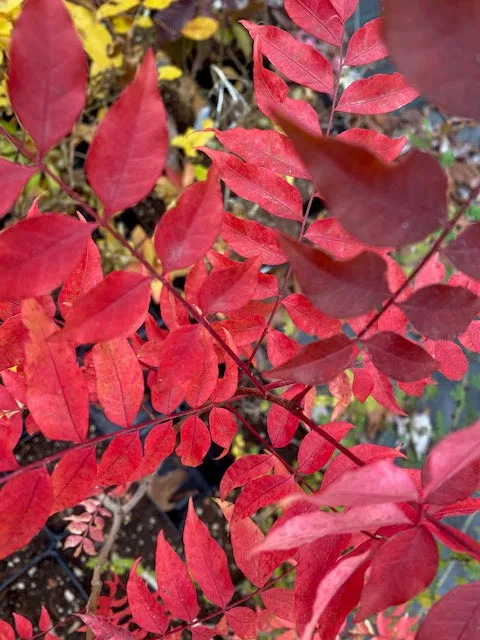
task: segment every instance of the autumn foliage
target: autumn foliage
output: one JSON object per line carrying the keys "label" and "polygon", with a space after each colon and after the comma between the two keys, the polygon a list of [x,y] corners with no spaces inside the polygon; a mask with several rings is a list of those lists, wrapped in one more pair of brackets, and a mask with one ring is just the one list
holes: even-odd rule
{"label": "autumn foliage", "polygon": [[[178,637],[189,628],[195,640],[216,636],[250,638],[282,629],[286,638],[334,640],[352,610],[358,622],[419,595],[435,578],[439,561],[438,542],[480,561],[480,544],[442,519],[479,510],[480,422],[447,436],[431,450],[421,470],[403,468],[401,451],[371,444],[346,448],[340,441],[354,426],[338,418],[353,396],[363,403],[370,396],[393,413],[403,414],[394,394],[394,384],[409,395],[420,395],[436,371],[455,381],[467,372],[462,346],[480,353],[480,222],[457,233],[457,224],[478,190],[462,205],[450,206],[446,174],[433,156],[415,149],[402,155],[406,140],[356,128],[335,136],[321,130],[317,113],[309,103],[290,97],[285,79],[331,97],[334,111],[357,114],[384,114],[408,104],[420,94],[457,116],[479,118],[477,44],[480,15],[479,0],[385,0],[385,16],[368,23],[347,40],[345,26],[358,0],[285,0],[286,12],[300,28],[338,48],[342,67],[369,64],[390,54],[399,71],[354,81],[340,94],[339,73],[321,53],[278,28],[244,23],[254,42],[254,87],[258,108],[278,126],[273,130],[237,129],[215,132],[225,151],[203,148],[212,163],[206,180],[189,186],[157,224],[153,240],[156,255],[149,260],[116,230],[114,215],[146,197],[164,170],[168,146],[166,113],[158,92],[154,56],[147,53],[136,74],[98,126],[87,155],[85,173],[98,207],[91,207],[44,164],[45,155],[70,133],[86,102],[86,66],[80,41],[62,0],[27,0],[14,29],[10,48],[8,88],[13,111],[32,142],[28,145],[0,130],[18,149],[22,164],[1,160],[0,214],[6,214],[33,173],[47,172],[78,205],[79,217],[42,211],[36,202],[24,218],[0,232],[0,416],[0,558],[5,558],[29,543],[53,513],[78,504],[99,488],[131,483],[155,472],[163,460],[174,451],[184,465],[199,466],[214,442],[226,455],[239,426],[261,439],[262,453],[240,457],[227,470],[220,485],[219,516],[227,519],[235,564],[262,599],[261,607],[236,594],[225,554],[190,504],[184,530],[184,558],[179,557],[160,532],[156,552],[156,592],[151,591],[133,566],[126,589],[132,625],[112,616],[115,590],[103,595],[96,613],[78,613],[97,638]],[[456,588],[433,607],[417,633],[418,640],[471,640],[478,637],[480,590],[479,582]],[[224,211],[221,182],[238,196],[293,224],[292,236]],[[20,467],[14,453],[25,419],[30,430],[71,445],[47,458]],[[132,254],[127,270],[103,274],[95,231],[106,229]],[[88,434],[89,403],[99,404],[109,420],[120,427],[101,454]],[[331,422],[320,427],[310,418],[316,385],[327,385],[340,400]],[[266,442],[238,409],[237,401],[245,397],[269,403]],[[395,250],[430,237],[430,248],[407,276],[395,259]],[[273,317],[281,305],[299,330],[314,338],[305,346],[274,328]],[[254,519],[259,509],[277,504],[279,515],[266,535]],[[285,562],[295,577],[293,591],[275,586],[274,570]],[[294,467],[283,460],[281,451],[300,431],[302,435]],[[134,423],[146,393],[158,417],[145,424]],[[329,217],[308,221],[313,197],[324,199]],[[16,634],[31,639],[32,623],[16,614]],[[305,207],[296,182],[286,176],[311,182],[311,198]],[[215,606],[215,613],[202,618],[199,591]],[[312,490],[306,475],[324,470],[320,491]],[[184,290],[174,287],[171,272],[187,269]],[[159,285],[160,326],[149,311]],[[260,372],[255,354],[263,346],[270,364]],[[0,637],[10,640],[16,636],[10,624],[0,621]],[[38,628],[49,638],[50,618],[44,609]],[[286,278],[262,268],[287,264]],[[288,293],[291,276],[303,292]],[[139,431],[152,427],[142,442]]]}

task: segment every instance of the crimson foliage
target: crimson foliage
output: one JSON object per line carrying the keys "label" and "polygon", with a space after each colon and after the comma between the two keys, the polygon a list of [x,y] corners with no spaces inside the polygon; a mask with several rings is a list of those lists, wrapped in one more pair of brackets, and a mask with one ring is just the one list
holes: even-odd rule
{"label": "crimson foliage", "polygon": [[[334,110],[357,114],[385,113],[406,105],[422,91],[441,107],[466,116],[477,117],[479,0],[385,0],[385,16],[364,25],[346,44],[345,26],[358,0],[287,0],[284,7],[297,26],[340,49],[341,67],[334,72],[329,61],[309,45],[300,43],[281,29],[244,23],[254,40],[254,84],[258,108],[286,132],[236,129],[215,134],[227,151],[203,149],[213,162],[207,181],[190,185],[157,225],[153,244],[163,271],[142,258],[116,230],[112,218],[147,195],[163,171],[168,143],[165,109],[158,94],[154,56],[148,51],[136,74],[99,125],[86,157],[86,177],[99,203],[98,211],[83,203],[89,222],[32,207],[26,218],[0,233],[0,372],[0,470],[4,473],[0,495],[0,558],[5,558],[28,543],[54,512],[79,503],[99,487],[133,482],[153,472],[174,449],[184,465],[199,466],[214,442],[227,453],[240,423],[264,444],[264,453],[242,457],[230,466],[221,481],[219,505],[228,524],[236,566],[262,595],[264,608],[248,606],[248,597],[237,601],[226,555],[190,505],[184,531],[185,563],[159,533],[156,558],[157,592],[150,591],[133,565],[127,585],[128,604],[136,628],[132,631],[105,605],[97,615],[79,615],[99,639],[174,635],[189,627],[195,639],[232,633],[248,639],[263,631],[285,628],[292,637],[334,639],[352,609],[358,621],[415,597],[431,583],[438,566],[437,541],[480,560],[480,544],[442,521],[444,517],[477,511],[480,468],[480,422],[448,436],[430,452],[421,471],[398,467],[399,451],[370,444],[347,448],[339,442],[354,425],[335,420],[353,395],[362,403],[370,396],[394,413],[403,414],[393,394],[393,381],[409,394],[419,394],[436,370],[456,381],[465,374],[466,360],[457,341],[479,353],[480,256],[478,223],[446,244],[467,206],[448,219],[446,175],[429,154],[413,150],[397,161],[406,141],[355,128],[335,137],[324,135],[311,104],[290,98],[285,80],[264,65],[264,57],[288,80],[331,96]],[[34,154],[2,130],[25,157],[26,165],[0,161],[0,175],[4,189],[0,214],[5,214],[34,172],[50,172],[42,158],[71,131],[85,103],[86,75],[82,47],[62,0],[27,0],[13,32],[8,83],[12,109],[34,145]],[[433,607],[419,632],[419,638],[472,639],[478,631],[478,583],[457,588]],[[270,226],[224,212],[220,180],[233,192],[299,227],[296,237],[275,233]],[[46,438],[74,443],[62,452],[21,467],[13,454],[21,435],[24,410],[28,428],[38,429]],[[99,228],[110,231],[133,255],[129,269],[104,275],[92,233]],[[390,50],[401,72],[358,80],[339,94],[339,76],[344,65],[367,65],[386,56]],[[88,402],[99,402],[108,418],[121,428],[101,455],[88,437]],[[271,445],[231,406],[242,396],[265,399],[270,405],[267,427]],[[320,427],[309,418],[316,384],[327,384],[340,402],[331,422]],[[408,278],[393,258],[394,249],[432,235],[431,248]],[[295,326],[316,339],[305,347],[270,326],[278,304],[283,305]],[[134,421],[146,391],[160,416],[143,444]],[[303,292],[283,297],[285,286],[261,267],[288,263]],[[281,501],[283,512],[266,536],[252,518],[258,510]],[[160,329],[148,312],[153,281],[161,282],[160,309],[166,329]],[[295,572],[293,592],[275,586],[274,570],[286,561]],[[288,445],[300,428],[303,433],[295,470],[276,449]],[[216,608],[216,627],[198,619],[200,607],[195,585]],[[330,217],[307,224],[313,195],[324,198]],[[311,181],[312,197],[305,212],[299,189],[285,175]],[[256,349],[265,341],[271,367],[261,373],[254,367]],[[184,293],[171,285],[170,271],[189,268]],[[15,629],[20,638],[32,638],[32,623],[16,614]],[[312,492],[305,475],[324,469],[321,490]],[[0,621],[0,636],[14,639],[13,627]],[[38,626],[48,636],[50,618],[44,610]],[[82,363],[75,353],[78,345],[88,345]],[[57,176],[51,175],[69,195],[82,202]],[[447,278],[443,260],[458,271]],[[145,326],[145,341],[136,331]]]}

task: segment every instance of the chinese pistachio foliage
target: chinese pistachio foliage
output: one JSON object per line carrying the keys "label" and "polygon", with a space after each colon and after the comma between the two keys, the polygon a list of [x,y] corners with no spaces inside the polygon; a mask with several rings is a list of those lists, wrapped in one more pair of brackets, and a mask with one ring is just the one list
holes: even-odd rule
{"label": "chinese pistachio foliage", "polygon": [[[457,381],[467,372],[463,348],[480,353],[480,223],[456,228],[477,190],[463,206],[449,206],[447,177],[433,156],[414,149],[402,155],[406,140],[356,128],[332,136],[333,113],[378,114],[398,109],[422,93],[455,116],[479,117],[480,68],[478,64],[479,0],[384,0],[384,16],[367,23],[347,40],[345,25],[357,7],[357,0],[285,0],[285,8],[295,25],[338,49],[339,67],[334,70],[322,53],[276,27],[243,22],[253,40],[255,98],[260,110],[278,126],[273,130],[217,130],[218,147],[202,149],[212,162],[206,180],[189,185],[158,223],[152,240],[156,255],[146,259],[116,229],[114,216],[147,196],[165,169],[168,141],[165,110],[158,92],[154,56],[148,50],[134,77],[100,122],[88,150],[84,173],[98,204],[91,207],[44,164],[45,156],[71,132],[85,105],[87,80],[83,48],[62,0],[26,0],[12,34],[8,86],[13,111],[29,139],[28,145],[0,130],[19,151],[19,163],[0,160],[0,214],[6,214],[33,173],[47,172],[77,204],[83,215],[41,211],[36,201],[24,218],[0,232],[0,483],[0,558],[6,558],[29,543],[51,514],[78,504],[99,489],[137,481],[154,472],[174,451],[184,465],[199,466],[214,442],[226,455],[240,426],[262,442],[261,454],[240,456],[226,471],[220,484],[219,515],[228,525],[235,564],[259,598],[236,594],[226,555],[190,504],[184,530],[184,557],[178,556],[160,531],[156,553],[156,591],[152,591],[133,566],[126,587],[129,622],[113,610],[120,605],[113,582],[93,613],[77,612],[96,638],[179,637],[188,628],[196,640],[216,635],[246,639],[282,631],[285,638],[334,640],[351,611],[357,623],[420,594],[435,578],[439,560],[438,543],[480,560],[480,544],[443,521],[445,517],[474,513],[479,508],[480,422],[447,436],[431,450],[421,470],[404,468],[401,451],[368,443],[347,448],[340,441],[355,425],[337,420],[353,396],[363,403],[370,396],[393,413],[404,414],[394,395],[394,384],[409,395],[420,395],[435,371]],[[418,640],[471,640],[479,636],[480,586],[478,582],[456,588],[435,604],[418,630]],[[24,427],[70,445],[44,459],[20,467],[14,452]],[[224,211],[221,183],[238,196],[258,205],[270,216],[288,219],[291,235],[275,232],[269,225]],[[128,268],[104,274],[94,237],[98,229],[109,232],[132,254]],[[329,128],[323,132],[312,105],[290,97],[286,80],[327,95],[333,103]],[[357,80],[341,91],[340,75],[344,67],[369,64],[391,54],[398,71]],[[320,427],[310,418],[316,385],[327,385],[339,402],[330,423]],[[269,404],[267,442],[237,408],[242,397]],[[105,437],[88,439],[89,403],[96,403],[120,430]],[[430,248],[408,276],[395,260],[395,249],[428,239]],[[282,306],[297,329],[313,338],[305,347],[275,328],[274,314]],[[15,628],[0,621],[1,638],[32,638],[32,622],[15,613]],[[276,505],[278,517],[266,534],[254,518],[261,509]],[[158,417],[142,425],[134,422],[146,396]],[[282,459],[282,450],[297,435],[300,444],[293,467]],[[322,219],[308,220],[313,197],[323,198],[328,213]],[[274,572],[281,564],[292,576],[292,590],[278,586]],[[297,187],[297,179],[309,181],[312,195],[307,206]],[[42,610],[39,632],[51,638],[49,614]],[[312,490],[306,476],[323,470],[320,490]],[[270,362],[259,371],[255,355],[260,345]],[[175,288],[171,273],[185,271],[184,289]],[[214,614],[202,615],[200,594],[214,606]],[[149,312],[158,302],[162,324]],[[288,293],[293,277],[301,293]],[[139,430],[151,427],[143,441]],[[98,440],[109,444],[97,452]]]}

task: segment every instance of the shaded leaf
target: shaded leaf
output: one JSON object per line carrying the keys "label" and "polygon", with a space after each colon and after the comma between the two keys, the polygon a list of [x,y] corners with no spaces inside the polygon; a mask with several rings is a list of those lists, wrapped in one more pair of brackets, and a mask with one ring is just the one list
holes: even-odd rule
{"label": "shaded leaf", "polygon": [[0,200],[0,219],[7,213],[14,204],[28,181],[38,170],[34,167],[20,165],[0,157],[0,182],[2,189]]}
{"label": "shaded leaf", "polygon": [[441,252],[460,270],[474,279],[480,280],[480,223],[476,223],[470,225]]}
{"label": "shaded leaf", "polygon": [[280,244],[289,258],[291,266],[305,294],[315,306],[328,315],[338,318],[348,318],[366,313],[383,302],[389,293],[386,278],[386,262],[374,252],[364,252],[348,261],[335,260],[322,251],[296,241],[285,235],[279,235]]}
{"label": "shaded leaf", "polygon": [[480,581],[458,586],[449,591],[442,599],[433,605],[419,629],[416,636],[417,640],[430,640],[434,637],[438,640],[471,640],[478,631],[480,624]]}
{"label": "shaded leaf", "polygon": [[297,151],[312,176],[314,184],[324,198],[331,213],[337,217],[348,232],[367,244],[386,247],[418,242],[447,221],[446,198],[447,183],[445,174],[437,161],[427,154],[413,149],[404,160],[393,166],[383,164],[377,157],[366,150],[344,142],[340,139],[332,139],[313,135],[279,114],[277,119],[294,144]]}
{"label": "shaded leaf", "polygon": [[424,349],[417,344],[395,333],[388,331],[384,331],[376,334],[364,342],[374,365],[382,372],[396,380],[411,382],[427,377],[437,369],[437,363]]}
{"label": "shaded leaf", "polygon": [[412,83],[420,89],[427,99],[454,115],[480,119],[480,110],[477,89],[480,83],[480,70],[477,59],[478,47],[479,5],[477,0],[462,0],[461,4],[452,3],[447,0],[407,0],[400,2],[393,0],[387,0],[384,7],[385,25],[385,37],[395,66],[400,69]]}
{"label": "shaded leaf", "polygon": [[264,372],[265,376],[272,379],[290,380],[307,385],[324,384],[333,379],[351,365],[355,354],[355,344],[344,334],[340,334],[307,345],[298,354],[282,365]]}

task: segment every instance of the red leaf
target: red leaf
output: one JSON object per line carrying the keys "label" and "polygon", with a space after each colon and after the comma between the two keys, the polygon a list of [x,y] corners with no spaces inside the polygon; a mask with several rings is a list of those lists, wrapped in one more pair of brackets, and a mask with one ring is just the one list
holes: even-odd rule
{"label": "red leaf", "polygon": [[24,361],[24,344],[28,336],[28,332],[23,323],[21,314],[17,314],[7,318],[0,327],[0,371],[16,366]]}
{"label": "red leaf", "polygon": [[377,157],[366,150],[339,140],[316,136],[288,121],[283,116],[276,118],[293,142],[298,153],[310,172],[316,187],[325,199],[330,212],[338,218],[347,231],[367,244],[386,247],[397,246],[420,241],[446,222],[446,175],[436,160],[430,156],[417,150],[411,151],[403,161],[391,166],[383,164]]}
{"label": "red leaf", "polygon": [[294,594],[291,589],[274,587],[262,593],[261,596],[265,607],[276,615],[289,621],[294,623],[295,603]]}
{"label": "red leaf", "polygon": [[92,358],[95,368],[98,398],[108,419],[114,423],[123,427],[131,426],[138,414],[144,395],[143,371],[131,346],[124,337],[95,345],[92,351]]}
{"label": "red leaf", "polygon": [[[323,467],[329,461],[335,450],[334,446],[328,442],[318,433],[311,431],[302,439],[298,452],[298,470],[303,474],[309,474],[314,473]],[[332,422],[321,426],[322,428],[339,441],[355,426],[347,422]]]}
{"label": "red leaf", "polygon": [[23,427],[22,418],[22,413],[17,403],[6,387],[0,386],[0,471],[9,471],[20,467],[13,452],[21,436]]}
{"label": "red leaf", "polygon": [[281,366],[265,371],[264,375],[271,379],[292,380],[296,382],[308,385],[324,384],[333,379],[351,365],[355,354],[355,344],[344,334],[340,334],[307,345],[298,354]]}
{"label": "red leaf", "polygon": [[468,498],[466,499],[457,501],[452,504],[443,507],[435,511],[434,517],[440,519],[444,517],[447,517],[459,515],[467,515],[480,510],[480,498]]}
{"label": "red leaf", "polygon": [[417,488],[408,471],[397,466],[390,460],[378,460],[362,467],[347,471],[325,489],[308,497],[309,501],[319,505],[327,505],[331,504],[349,506],[365,505],[407,501],[418,502],[419,496]]}
{"label": "red leaf", "polygon": [[26,471],[21,475],[14,477],[5,484],[0,493],[0,510],[2,517],[0,524],[0,560],[28,544],[45,523],[49,515],[53,499],[53,493],[50,478],[45,468],[35,470]]}
{"label": "red leaf", "polygon": [[429,531],[423,526],[418,526],[396,534],[388,540],[373,554],[369,576],[367,583],[363,590],[356,619],[360,621],[391,606],[404,603],[422,592],[434,579],[437,571],[439,555],[436,543]]}
{"label": "red leaf", "polygon": [[374,387],[372,393],[373,398],[383,406],[392,412],[401,415],[407,415],[399,406],[397,402],[392,384],[389,378],[378,370],[371,362],[364,362],[365,369],[374,382]]}
{"label": "red leaf", "polygon": [[156,228],[154,238],[155,248],[165,271],[171,271],[189,266],[205,255],[212,246],[220,233],[224,214],[223,200],[217,172],[210,170],[206,181],[193,183],[182,194],[174,207],[168,210],[161,218]]}
{"label": "red leaf", "polygon": [[221,235],[222,239],[237,253],[242,256],[248,258],[258,257],[263,264],[274,265],[282,264],[286,262],[287,258],[278,241],[275,232],[269,228],[253,220],[248,220],[239,218],[229,213],[225,213]]}
{"label": "red leaf", "polygon": [[[53,146],[62,140],[72,129],[85,104],[86,97],[87,67],[82,45],[73,25],[69,14],[62,0],[29,0],[22,10],[14,28],[9,53],[8,91],[12,106],[21,123],[29,133],[42,157]],[[37,29],[41,20],[42,30]]]}
{"label": "red leaf", "polygon": [[292,476],[278,475],[266,475],[250,480],[240,495],[236,502],[232,517],[232,522],[253,515],[258,509],[274,503],[288,495],[298,490],[298,488]]}
{"label": "red leaf", "polygon": [[209,417],[209,422],[211,437],[213,441],[224,449],[224,453],[219,457],[223,457],[229,450],[231,443],[237,432],[237,424],[232,414],[226,409],[216,407],[211,410]]}
{"label": "red leaf", "polygon": [[414,100],[419,95],[418,91],[409,85],[403,75],[396,73],[390,74],[376,74],[365,79],[357,80],[347,87],[338,102],[337,109],[343,112],[366,115],[387,113],[399,109]]}
{"label": "red leaf", "polygon": [[[285,552],[272,552],[252,554],[252,549],[264,542],[265,537],[262,531],[254,521],[250,518],[244,518],[229,523],[231,541],[235,563],[238,568],[252,584],[258,587],[263,587],[276,568],[286,559]],[[286,553],[290,556],[290,551]]]}
{"label": "red leaf", "polygon": [[480,625],[480,581],[455,587],[440,600],[432,606],[416,635],[417,640],[430,640],[434,638],[438,640],[472,640],[478,632]]}
{"label": "red leaf", "polygon": [[137,573],[137,568],[141,558],[139,558],[134,563],[130,571],[127,587],[128,602],[131,610],[133,619],[138,626],[147,631],[162,635],[168,626],[169,622],[163,610],[155,595],[151,592]]}
{"label": "red leaf", "polygon": [[0,620],[0,636],[1,640],[15,640],[15,633],[12,627],[6,622],[2,620]]}
{"label": "red leaf", "polygon": [[175,331],[181,326],[189,324],[189,316],[186,309],[167,286],[163,285],[161,290],[160,299],[160,308],[162,319],[163,321],[170,331]]}
{"label": "red leaf", "polygon": [[279,235],[280,244],[289,258],[294,272],[306,296],[324,313],[337,318],[348,318],[364,314],[383,302],[389,293],[386,278],[386,262],[374,252],[364,252],[349,261],[335,260],[322,251],[296,241],[285,235]]}
{"label": "red leaf", "polygon": [[[318,39],[333,45],[340,45],[342,38],[343,26],[345,19],[342,19],[332,3],[328,1],[319,3],[318,0],[285,0],[285,8],[292,21],[301,28]],[[348,3],[353,6],[352,14],[358,0]]]}
{"label": "red leaf", "polygon": [[28,181],[38,170],[36,167],[25,166],[14,163],[0,157],[0,183],[2,186],[2,193],[0,197],[0,219],[7,213],[14,204]]}
{"label": "red leaf", "polygon": [[228,562],[225,552],[211,536],[206,526],[196,515],[192,500],[190,499],[183,537],[185,549],[187,568],[206,596],[210,601],[220,607],[225,608],[233,596],[235,589],[232,583],[228,569]]}
{"label": "red leaf", "polygon": [[480,561],[480,544],[462,531],[438,521],[428,520],[425,525],[443,544],[458,553],[467,554],[478,561]]}
{"label": "red leaf", "polygon": [[16,613],[13,613],[12,615],[14,619],[16,632],[22,640],[30,640],[33,636],[33,625],[28,619],[23,616]]}
{"label": "red leaf", "polygon": [[352,389],[353,393],[360,403],[364,403],[374,390],[374,381],[368,372],[364,369],[354,369],[353,372],[354,376],[353,380]]}
{"label": "red leaf", "polygon": [[45,313],[39,304],[34,300],[25,300],[22,304],[22,313],[23,321],[29,332],[29,339],[25,346],[26,359],[25,370],[27,389],[27,405],[38,427],[47,438],[77,442],[81,442],[86,439],[88,428],[88,391],[87,386],[77,362],[75,351],[71,345],[65,342],[48,340],[57,333],[57,326]]}
{"label": "red leaf", "polygon": [[417,290],[404,302],[399,305],[415,328],[424,335],[435,340],[448,340],[465,331],[480,309],[480,298],[466,288],[460,287],[454,287],[444,284],[433,284]]}
{"label": "red leaf", "polygon": [[134,640],[134,635],[129,631],[110,622],[106,617],[83,614],[74,614],[78,617],[92,630],[95,635],[96,640]]}
{"label": "red leaf", "polygon": [[51,479],[53,491],[53,502],[50,513],[55,513],[62,510],[76,505],[89,496],[94,486],[97,470],[95,450],[94,445],[83,449],[68,451],[62,459],[57,464],[52,474]]}
{"label": "red leaf", "polygon": [[294,615],[299,633],[302,633],[312,616],[318,585],[325,576],[334,566],[339,556],[347,547],[350,539],[349,534],[322,538],[300,548],[296,554],[297,563],[294,590],[295,602]]}
{"label": "red leaf", "polygon": [[371,130],[356,128],[352,128],[338,134],[337,138],[341,140],[365,149],[373,154],[386,164],[391,163],[396,160],[405,147],[407,141],[407,137],[403,136],[396,138],[391,138],[381,133]]}
{"label": "red leaf", "polygon": [[214,342],[212,337],[203,326],[197,326],[197,330],[194,336],[201,354],[201,358],[196,375],[191,378],[185,388],[185,397],[186,401],[190,406],[195,408],[200,406],[207,401],[216,388],[218,376],[218,359],[215,352]]}
{"label": "red leaf", "polygon": [[[44,632],[47,632],[52,626],[52,621],[47,609],[42,604],[41,610],[41,614],[39,620],[39,629]],[[49,640],[48,636],[46,640]]]}
{"label": "red leaf", "polygon": [[135,472],[131,481],[140,479],[157,471],[161,464],[174,450],[176,437],[171,421],[156,425],[152,428],[147,435],[144,444],[144,453],[140,465]]}
{"label": "red leaf", "polygon": [[105,451],[98,465],[97,485],[105,487],[129,482],[134,475],[142,460],[142,449],[140,439],[138,432],[134,432],[118,436],[114,438]]}
{"label": "red leaf", "polygon": [[[349,448],[349,450],[368,465],[377,460],[388,459],[392,460],[400,457],[405,458],[404,454],[392,448],[378,445],[368,444],[360,444]],[[355,463],[350,459],[343,455],[339,455],[331,461],[324,475],[322,483],[322,489],[326,489],[332,483],[348,470],[353,468],[357,468]]]}
{"label": "red leaf", "polygon": [[318,92],[332,94],[334,89],[334,80],[332,68],[327,59],[313,47],[307,44],[302,44],[286,31],[274,26],[260,26],[243,19],[240,23],[247,29],[252,37],[260,42],[260,52],[289,80]]}
{"label": "red leaf", "polygon": [[258,258],[252,258],[243,263],[237,263],[236,266],[213,270],[201,287],[199,293],[199,303],[205,314],[210,314],[220,312],[230,312],[240,309],[251,300],[258,281],[258,273],[260,264]]}
{"label": "red leaf", "polygon": [[385,37],[394,63],[414,85],[419,87],[428,100],[455,115],[476,119],[480,119],[480,110],[476,88],[480,83],[480,71],[476,57],[478,50],[478,0],[464,0],[460,5],[444,0],[433,2],[429,0],[406,0],[402,2],[388,0],[384,6],[385,24]]}
{"label": "red leaf", "polygon": [[155,568],[158,592],[170,613],[175,617],[192,623],[199,611],[199,607],[195,588],[184,564],[177,554],[165,539],[163,531],[160,532],[157,538]]}
{"label": "red leaf", "polygon": [[437,367],[436,361],[423,349],[417,344],[393,332],[385,331],[376,334],[365,342],[373,363],[382,372],[396,380],[411,382],[422,379],[430,375]]}
{"label": "red leaf", "polygon": [[302,200],[299,190],[271,171],[256,164],[245,163],[233,155],[207,148],[201,148],[212,161],[218,170],[223,181],[229,189],[242,198],[256,203],[270,213],[279,217],[297,221],[302,219]]}
{"label": "red leaf", "polygon": [[455,476],[468,466],[476,461],[480,456],[480,420],[473,425],[450,434],[435,446],[427,457],[422,470],[422,482],[424,489],[424,502],[439,504],[446,504],[469,496],[471,492],[466,495],[458,495],[458,487],[455,488],[455,497],[452,496],[449,486],[455,480]]}
{"label": "red leaf", "polygon": [[323,218],[325,219],[316,220],[310,225],[305,235],[310,241],[331,255],[342,260],[353,258],[357,256],[368,249],[367,245],[361,243],[355,238],[344,230],[340,223],[334,218]]}
{"label": "red leaf", "polygon": [[459,381],[467,374],[468,368],[468,361],[462,349],[456,343],[449,341],[429,341],[427,340],[424,345],[426,349],[434,359],[438,362],[440,366],[439,370],[448,380]]}
{"label": "red leaf", "polygon": [[[350,554],[341,560],[323,579],[318,586],[316,597],[312,610],[312,616],[302,635],[302,640],[306,640],[310,638],[319,622],[325,624],[325,620],[322,619],[330,607],[335,611],[338,622],[343,621],[350,611],[356,605],[359,592],[357,582],[363,582],[363,576],[368,565],[369,552],[368,550],[358,555]],[[335,629],[335,634],[322,634],[322,640],[334,640],[339,629]],[[348,598],[348,606],[341,606],[342,615],[338,617],[339,604],[345,597]],[[357,587],[353,588],[352,582]]]}
{"label": "red leaf", "polygon": [[2,275],[0,282],[0,300],[10,300],[13,294],[17,300],[48,294],[64,280],[80,259],[95,225],[82,223],[65,215],[46,213],[41,215],[27,218],[8,228],[0,233],[0,268]]}
{"label": "red leaf", "polygon": [[368,22],[354,33],[349,41],[344,63],[351,66],[371,64],[388,56],[388,50],[386,44],[383,38],[383,18],[377,18]]}
{"label": "red leaf", "polygon": [[465,231],[452,241],[442,252],[459,270],[473,278],[480,281],[480,223],[476,223],[468,226]]}
{"label": "red leaf", "polygon": [[99,125],[88,152],[85,169],[90,184],[103,205],[106,218],[120,211],[136,204],[150,192],[163,170],[167,151],[168,139],[165,110],[157,89],[157,72],[153,52],[148,50],[133,82],[125,88]]}
{"label": "red leaf", "polygon": [[286,175],[298,178],[310,179],[309,174],[298,156],[292,143],[286,136],[274,130],[246,129],[236,127],[225,131],[216,131],[216,137],[229,151],[239,156],[247,162],[261,166],[281,175]]}
{"label": "red leaf", "polygon": [[103,273],[100,253],[94,241],[90,237],[82,257],[72,272],[65,281],[58,297],[58,306],[61,314],[66,320],[75,301],[83,296],[103,280]]}
{"label": "red leaf", "polygon": [[63,338],[80,344],[84,343],[105,342],[118,338],[131,336],[141,325],[145,319],[150,299],[150,279],[142,274],[123,271],[113,271],[102,282],[77,301],[72,308],[61,334]]}
{"label": "red leaf", "polygon": [[283,299],[282,304],[287,310],[294,324],[302,331],[311,335],[316,335],[322,338],[327,338],[340,333],[341,326],[338,320],[325,315],[316,309],[312,303],[303,295],[294,293]]}
{"label": "red leaf", "polygon": [[258,44],[254,42],[254,50],[253,54],[254,66],[253,72],[255,96],[258,108],[269,118],[276,121],[278,112],[282,114],[313,133],[321,135],[321,131],[318,114],[309,103],[302,100],[290,99],[289,94],[289,87],[279,76],[263,67],[262,56]]}
{"label": "red leaf", "polygon": [[238,637],[242,639],[251,639],[257,637],[257,614],[250,608],[243,606],[237,606],[226,611],[225,615],[228,623]]}
{"label": "red leaf", "polygon": [[270,328],[267,334],[267,354],[269,359],[273,366],[280,366],[296,355],[301,349],[300,345],[293,339],[281,332]]}
{"label": "red leaf", "polygon": [[[271,443],[276,448],[285,447],[290,443],[294,436],[299,424],[299,419],[291,414],[284,408],[277,404],[273,404],[268,411],[267,420],[267,429]],[[286,399],[291,399],[304,387],[299,385],[295,385],[281,395]]]}
{"label": "red leaf", "polygon": [[246,485],[252,479],[268,474],[273,469],[274,460],[272,456],[264,454],[248,455],[238,459],[227,469],[220,483],[220,497],[223,501],[233,489]]}
{"label": "red leaf", "polygon": [[181,427],[180,434],[180,443],[176,449],[176,454],[181,457],[181,462],[183,465],[195,467],[200,465],[207,454],[210,448],[211,443],[210,434],[207,427],[203,421],[196,416],[191,416],[184,421]]}

